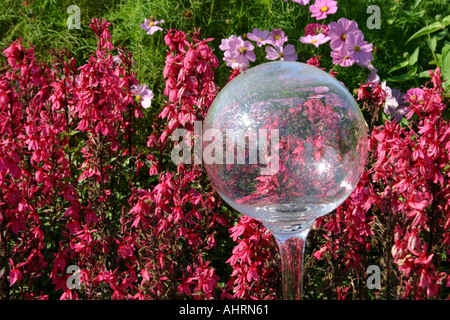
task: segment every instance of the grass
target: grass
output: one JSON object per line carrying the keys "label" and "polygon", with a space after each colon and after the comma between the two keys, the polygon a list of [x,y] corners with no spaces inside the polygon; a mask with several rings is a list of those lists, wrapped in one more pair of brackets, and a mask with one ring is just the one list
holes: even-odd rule
{"label": "grass", "polygon": [[[88,26],[91,18],[104,18],[112,23],[111,32],[115,46],[124,46],[133,52],[135,59],[139,62],[136,71],[140,80],[148,84],[156,92],[161,91],[163,83],[161,77],[166,51],[163,38],[164,33],[160,32],[150,37],[138,26],[147,17],[151,16],[165,20],[164,28],[191,31],[195,28],[201,28],[204,36],[215,38],[212,44],[220,60],[223,56],[218,47],[222,38],[228,37],[232,34],[242,35],[256,28],[271,30],[275,28],[282,28],[289,37],[289,42],[296,46],[300,61],[305,61],[315,54],[324,55],[324,67],[332,68],[328,46],[320,46],[317,50],[313,46],[301,45],[298,40],[304,33],[303,29],[308,23],[317,22],[314,18],[309,17],[308,7],[280,0],[229,0],[225,1],[213,0],[124,0],[120,1],[108,0],[35,0],[28,6],[17,0],[6,0],[0,10],[0,47],[3,51],[13,41],[19,37],[35,46],[36,55],[45,61],[50,61],[49,48],[66,48],[76,57],[79,64],[83,64],[95,48],[97,42]],[[367,41],[374,44],[374,63],[383,80],[389,77],[388,71],[404,59],[405,52],[412,53],[417,46],[426,47],[425,38],[404,45],[408,38],[418,30],[434,20],[436,15],[446,16],[450,13],[448,5],[441,1],[361,0],[340,0],[338,12],[321,22],[327,23],[337,20],[341,17],[356,20]],[[350,88],[357,88],[367,74],[366,70],[356,66],[349,68],[336,68],[341,73],[337,76]],[[381,29],[368,29],[366,22],[370,15],[365,9],[373,3],[381,8]],[[67,29],[67,21],[72,14],[66,11],[70,5],[76,5],[80,8],[81,18],[81,29]],[[420,71],[431,67],[428,62],[432,60],[431,52],[422,47],[420,61]],[[230,71],[223,62],[217,71],[218,84],[224,84]],[[405,83],[395,83],[396,87],[405,88],[414,84],[412,80]],[[263,62],[265,54],[260,50],[256,63]]]}

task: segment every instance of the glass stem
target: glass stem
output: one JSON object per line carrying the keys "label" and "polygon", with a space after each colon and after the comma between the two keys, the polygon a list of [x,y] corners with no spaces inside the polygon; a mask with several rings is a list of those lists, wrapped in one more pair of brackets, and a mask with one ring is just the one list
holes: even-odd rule
{"label": "glass stem", "polygon": [[310,228],[305,229],[301,228],[300,232],[280,232],[274,231],[272,232],[276,240],[281,257],[282,278],[283,294],[283,300],[301,300],[304,298],[303,293],[303,274],[304,254],[306,241]]}

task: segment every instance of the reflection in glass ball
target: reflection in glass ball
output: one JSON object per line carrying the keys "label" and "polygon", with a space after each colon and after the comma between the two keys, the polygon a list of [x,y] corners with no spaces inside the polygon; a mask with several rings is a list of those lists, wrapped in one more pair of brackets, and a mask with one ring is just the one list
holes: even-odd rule
{"label": "reflection in glass ball", "polygon": [[318,68],[297,62],[278,62],[265,63],[247,70],[228,83],[218,95],[209,110],[203,125],[203,161],[213,186],[224,200],[235,209],[272,227],[289,228],[312,222],[318,217],[331,212],[347,198],[356,186],[364,169],[367,153],[367,127],[362,114],[353,97],[339,81]]}

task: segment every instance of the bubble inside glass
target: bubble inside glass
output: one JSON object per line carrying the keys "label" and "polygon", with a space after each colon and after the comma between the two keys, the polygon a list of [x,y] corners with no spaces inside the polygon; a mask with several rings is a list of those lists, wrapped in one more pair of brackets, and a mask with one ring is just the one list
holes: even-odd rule
{"label": "bubble inside glass", "polygon": [[[348,197],[356,186],[364,169],[367,153],[367,127],[362,114],[353,97],[341,83],[327,73],[317,68],[303,63],[278,61],[262,64],[247,70],[228,83],[219,93],[210,108],[203,125],[203,162],[214,188],[229,205],[241,213],[261,221],[275,236],[279,245],[291,243],[289,251],[302,250],[309,229],[317,217],[330,213]],[[285,298],[298,298],[302,283],[293,296],[284,291]],[[302,260],[302,255],[296,259]]]}

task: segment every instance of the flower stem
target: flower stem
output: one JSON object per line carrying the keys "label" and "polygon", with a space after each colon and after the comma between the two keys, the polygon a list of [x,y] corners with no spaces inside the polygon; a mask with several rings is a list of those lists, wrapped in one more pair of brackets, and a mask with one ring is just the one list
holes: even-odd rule
{"label": "flower stem", "polygon": [[299,226],[295,232],[285,232],[278,230],[271,230],[276,240],[281,257],[282,278],[283,296],[283,300],[301,300],[304,298],[303,291],[303,275],[304,253],[307,236],[310,229],[310,225],[306,226]]}

